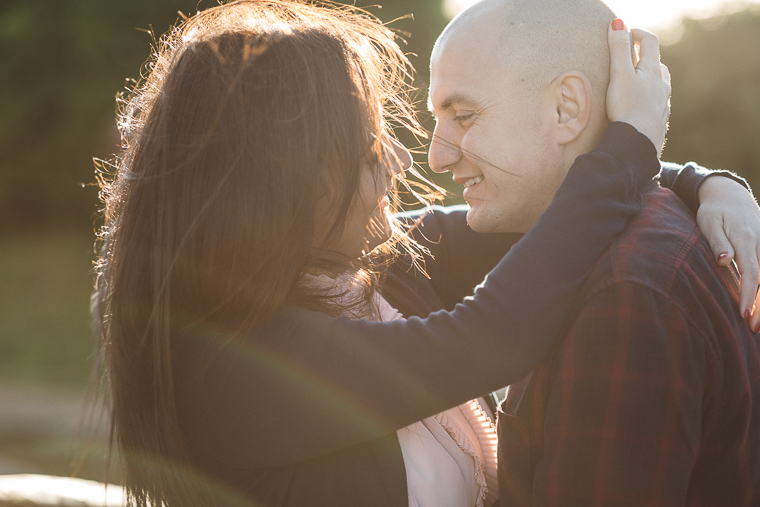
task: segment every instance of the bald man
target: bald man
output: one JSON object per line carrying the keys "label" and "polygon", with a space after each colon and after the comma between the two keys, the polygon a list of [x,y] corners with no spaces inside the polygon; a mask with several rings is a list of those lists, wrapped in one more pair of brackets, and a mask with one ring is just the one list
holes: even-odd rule
{"label": "bald man", "polygon": [[[728,267],[719,267],[688,210],[669,192],[654,183],[646,195],[644,211],[596,264],[559,343],[548,359],[523,382],[511,387],[499,414],[499,485],[501,506],[683,505],[760,506],[760,341],[741,319],[737,273]],[[469,205],[468,224],[477,232],[525,232],[533,226],[552,199],[574,159],[598,144],[608,123],[605,102],[609,73],[608,26],[615,51],[631,51],[626,31],[611,11],[598,0],[483,0],[454,19],[437,41],[431,60],[430,102],[438,121],[430,151],[430,167],[437,172],[451,171]],[[657,51],[656,40],[640,32],[642,56]],[[648,59],[638,71],[660,72]],[[756,253],[739,253],[750,269]],[[742,295],[742,311],[750,308],[753,295]]]}

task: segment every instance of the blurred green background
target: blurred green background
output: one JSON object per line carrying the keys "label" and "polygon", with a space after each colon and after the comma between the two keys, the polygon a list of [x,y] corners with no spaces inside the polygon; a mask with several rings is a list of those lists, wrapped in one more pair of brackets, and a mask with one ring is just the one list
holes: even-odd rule
{"label": "blurred green background", "polygon": [[[119,139],[115,126],[115,100],[143,70],[153,40],[177,21],[179,11],[188,14],[215,4],[212,0],[1,0],[0,5],[0,253],[0,404],[0,413],[19,413],[15,424],[0,422],[0,474],[25,471],[71,475],[73,459],[81,455],[81,440],[72,439],[69,431],[55,432],[49,428],[82,428],[81,399],[88,382],[94,356],[88,308],[91,293],[94,232],[99,223],[93,157],[106,158],[118,149]],[[681,163],[693,160],[710,167],[733,169],[760,189],[760,10],[750,7],[704,20],[685,20],[669,30],[661,53],[672,74],[673,88],[671,130],[663,158]],[[381,4],[369,10],[398,30],[418,72],[419,101],[424,101],[429,53],[435,39],[447,21],[440,2],[433,0],[382,0],[356,3],[361,6]],[[95,439],[92,454],[80,474],[102,480],[102,440]],[[38,432],[29,427],[27,413],[35,414],[33,404],[52,406],[64,399],[70,408],[57,405]],[[436,181],[452,189],[448,176]],[[424,165],[424,153],[416,157]]]}

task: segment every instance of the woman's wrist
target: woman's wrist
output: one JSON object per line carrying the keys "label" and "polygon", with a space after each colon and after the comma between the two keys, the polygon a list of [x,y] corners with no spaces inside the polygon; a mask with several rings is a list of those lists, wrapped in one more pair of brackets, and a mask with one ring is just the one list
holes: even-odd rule
{"label": "woman's wrist", "polygon": [[624,122],[615,121],[609,124],[604,135],[592,152],[603,152],[609,154],[622,161],[630,168],[642,187],[658,174],[660,170],[659,153],[652,141],[633,126]]}

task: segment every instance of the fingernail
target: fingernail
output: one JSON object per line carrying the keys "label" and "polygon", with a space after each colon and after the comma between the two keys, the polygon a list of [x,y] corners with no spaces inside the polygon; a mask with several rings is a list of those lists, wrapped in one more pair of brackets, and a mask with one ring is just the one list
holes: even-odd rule
{"label": "fingernail", "polygon": [[748,307],[748,309],[746,309],[744,313],[744,318],[748,320],[749,320],[751,316],[751,311]]}
{"label": "fingernail", "polygon": [[718,256],[718,261],[720,261],[728,257],[728,253],[724,253],[726,252],[722,253]]}
{"label": "fingernail", "polygon": [[760,323],[756,326],[755,331],[755,333],[758,334],[760,334]]}
{"label": "fingernail", "polygon": [[617,18],[612,21],[612,27],[613,31],[620,31],[624,29],[624,22],[619,18]]}

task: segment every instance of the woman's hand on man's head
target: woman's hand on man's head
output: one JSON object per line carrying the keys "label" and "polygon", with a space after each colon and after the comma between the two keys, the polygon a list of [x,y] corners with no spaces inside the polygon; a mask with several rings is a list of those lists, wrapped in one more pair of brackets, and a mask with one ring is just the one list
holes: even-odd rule
{"label": "woman's hand on man's head", "polygon": [[[653,34],[644,30],[632,29],[629,33],[621,19],[615,19],[608,28],[608,40],[610,47],[610,82],[607,94],[607,113],[610,121],[619,121],[628,123],[650,139],[660,154],[663,147],[670,110],[670,75],[667,67],[660,63],[659,39]],[[639,60],[634,65],[632,43],[639,46]]]}

